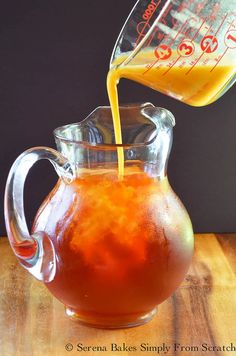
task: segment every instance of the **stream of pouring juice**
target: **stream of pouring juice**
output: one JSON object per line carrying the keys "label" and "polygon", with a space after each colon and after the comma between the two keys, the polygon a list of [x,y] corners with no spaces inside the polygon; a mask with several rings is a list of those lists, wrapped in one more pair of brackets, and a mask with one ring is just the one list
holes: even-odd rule
{"label": "stream of pouring juice", "polygon": [[[132,64],[127,64],[123,66],[119,64],[124,62],[128,56],[121,56],[113,62],[113,65],[107,76],[107,89],[113,117],[114,128],[116,144],[122,144],[122,135],[119,111],[119,107],[117,85],[121,78],[126,78],[138,82],[193,106],[202,106],[210,104],[218,98],[234,75],[235,69],[233,65],[223,64],[215,67],[206,65],[201,61],[193,67],[187,66],[177,67],[170,67],[163,65],[159,67],[148,69],[147,65],[153,57],[153,52],[149,51],[142,51],[135,59],[132,59]],[[118,173],[121,178],[124,173],[124,151],[122,147],[118,147]]]}

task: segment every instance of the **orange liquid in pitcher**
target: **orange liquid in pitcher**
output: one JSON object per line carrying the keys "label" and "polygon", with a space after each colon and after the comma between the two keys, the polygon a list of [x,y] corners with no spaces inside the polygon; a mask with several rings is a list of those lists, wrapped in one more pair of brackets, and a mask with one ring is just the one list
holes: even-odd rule
{"label": "orange liquid in pitcher", "polygon": [[[192,254],[192,237],[191,232],[182,230],[180,235],[178,228],[172,228],[170,223],[172,218],[177,226],[189,221],[187,216],[181,204],[169,185],[167,179],[159,181],[134,168],[125,168],[122,180],[117,179],[117,169],[108,173],[86,174],[75,180],[69,185],[60,180],[57,185],[47,198],[39,211],[34,224],[33,231],[44,231],[50,237],[53,242],[57,256],[57,265],[55,279],[46,285],[52,293],[82,319],[95,324],[109,321],[110,325],[119,325],[123,322],[135,320],[151,310],[158,304],[172,294],[183,278],[189,265]],[[170,211],[167,221],[162,211]]]}

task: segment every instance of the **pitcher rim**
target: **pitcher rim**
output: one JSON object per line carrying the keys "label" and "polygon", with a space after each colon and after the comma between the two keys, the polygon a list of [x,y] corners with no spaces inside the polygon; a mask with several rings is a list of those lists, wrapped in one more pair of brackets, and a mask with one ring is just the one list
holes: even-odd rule
{"label": "pitcher rim", "polygon": [[158,133],[150,140],[148,142],[140,143],[119,144],[115,144],[115,143],[111,144],[105,143],[92,143],[88,141],[71,139],[63,137],[59,132],[63,129],[75,125],[81,126],[81,125],[83,121],[81,122],[76,122],[74,123],[61,126],[53,130],[54,137],[62,142],[69,144],[73,144],[80,145],[86,148],[86,147],[93,150],[115,150],[118,148],[130,149],[131,148],[138,148],[147,147],[151,145],[156,139],[158,135]]}
{"label": "pitcher rim", "polygon": [[[95,150],[95,149],[100,150],[115,150],[119,148],[123,148],[124,149],[148,147],[154,143],[159,133],[158,131],[161,127],[160,123],[153,120],[150,120],[155,124],[156,130],[155,135],[150,140],[146,142],[136,143],[124,143],[120,144],[110,143],[92,143],[88,141],[82,140],[78,140],[71,138],[65,137],[62,132],[64,130],[69,127],[76,126],[80,127],[87,121],[87,117],[82,120],[82,121],[64,125],[60,126],[53,130],[53,134],[56,139],[62,142],[69,144],[75,144]],[[164,110],[168,117],[169,122],[171,122],[172,129],[175,125],[175,120],[173,114],[168,110],[164,108],[154,106],[152,103],[148,102],[146,103],[138,104],[138,103],[120,106],[120,109],[130,107],[139,107],[143,109],[143,110],[148,107],[152,107],[160,110]],[[100,106],[95,109],[92,113],[98,109],[103,108],[110,109],[110,106]]]}

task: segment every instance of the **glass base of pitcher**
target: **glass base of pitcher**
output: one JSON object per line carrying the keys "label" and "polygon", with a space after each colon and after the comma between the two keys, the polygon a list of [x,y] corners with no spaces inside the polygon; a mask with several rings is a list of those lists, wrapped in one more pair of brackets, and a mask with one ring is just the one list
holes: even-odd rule
{"label": "glass base of pitcher", "polygon": [[109,329],[116,329],[129,328],[139,326],[144,324],[148,322],[156,315],[157,311],[157,307],[151,311],[147,313],[142,315],[138,314],[132,314],[121,316],[102,316],[98,315],[94,316],[83,315],[73,310],[72,308],[67,307],[65,308],[66,314],[70,318],[79,322],[84,325],[96,328]]}

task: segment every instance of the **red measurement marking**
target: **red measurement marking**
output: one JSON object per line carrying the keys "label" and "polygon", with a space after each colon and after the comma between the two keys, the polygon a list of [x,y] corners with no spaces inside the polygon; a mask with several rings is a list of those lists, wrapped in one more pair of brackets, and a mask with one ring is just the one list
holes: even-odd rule
{"label": "red measurement marking", "polygon": [[231,31],[231,27],[235,27],[234,22],[234,20],[232,20],[229,24],[229,26],[226,32],[227,33],[229,33]]}
{"label": "red measurement marking", "polygon": [[183,12],[183,9],[184,11],[187,7],[188,9],[189,4],[185,3],[182,2],[180,6],[179,5],[178,9],[175,10],[179,13]]}
{"label": "red measurement marking", "polygon": [[181,57],[182,56],[179,56],[170,67],[168,70],[163,73],[163,77],[165,75],[171,70]]}
{"label": "red measurement marking", "polygon": [[218,15],[220,9],[220,5],[221,4],[217,3],[213,6],[212,11],[208,19],[208,21],[215,21],[217,15]]}
{"label": "red measurement marking", "polygon": [[190,17],[185,29],[183,30],[181,34],[187,39],[190,37],[189,34],[190,32],[191,34],[192,29],[194,26],[192,24],[193,22],[198,23],[198,20],[196,18]]}
{"label": "red measurement marking", "polygon": [[[169,46],[170,47],[172,45],[187,23],[188,23],[189,19],[187,19],[183,24],[179,30],[178,31],[174,38],[170,41]],[[158,63],[159,59],[159,57],[153,64],[149,66],[145,72],[142,74],[144,75],[150,70]],[[178,61],[181,57],[180,55],[171,66],[163,75],[167,74],[171,69]],[[193,41],[195,37],[196,37],[204,23],[205,23],[206,19],[203,19],[203,21],[200,27],[197,31],[192,40]]]}
{"label": "red measurement marking", "polygon": [[224,56],[228,50],[230,48],[226,48],[222,55],[220,57],[217,62],[210,71],[211,72],[214,70]]}
{"label": "red measurement marking", "polygon": [[145,75],[149,70],[150,70],[158,63],[159,59],[158,59],[152,64],[147,66],[147,70],[141,74]]}
{"label": "red measurement marking", "polygon": [[192,67],[185,73],[186,75],[189,74],[199,61],[205,53],[204,51],[198,58]]}
{"label": "red measurement marking", "polygon": [[224,23],[228,15],[228,14],[227,12],[222,21],[222,22],[216,32],[215,35],[216,36],[220,30]]}
{"label": "red measurement marking", "polygon": [[203,1],[202,3],[198,3],[197,1],[195,9],[194,8],[193,13],[197,14],[195,15],[199,15],[199,14],[204,7],[205,7],[208,2],[208,0]]}
{"label": "red measurement marking", "polygon": [[148,66],[147,69],[143,74],[144,75],[157,64],[159,60],[166,60],[170,58],[172,54],[172,51],[170,47],[164,44],[162,44],[156,48],[154,52],[155,56],[157,59],[154,63]]}
{"label": "red measurement marking", "polygon": [[192,41],[193,40],[188,40],[184,39],[179,45],[177,49],[178,52],[181,57],[186,57],[190,56],[194,53],[195,49],[195,47]]}
{"label": "red measurement marking", "polygon": [[188,75],[196,65],[205,53],[204,51],[198,58],[195,62],[193,66],[192,64],[192,67],[184,74]]}
{"label": "red measurement marking", "polygon": [[[159,40],[164,38],[164,34],[160,34],[158,31],[158,26],[157,26],[150,37],[150,38],[146,45],[147,47],[150,46],[150,45],[156,34],[157,34],[157,39]],[[173,6],[173,4],[170,4],[167,8],[163,14],[161,20],[160,18],[160,22],[166,25],[167,25],[166,20],[165,22],[165,18],[169,13]],[[160,38],[158,37],[159,35],[160,37]],[[168,39],[168,36],[167,37]]]}
{"label": "red measurement marking", "polygon": [[[168,45],[169,49],[174,42],[178,36],[179,35],[186,24],[188,20],[189,19],[187,19],[178,31],[174,38],[171,41]],[[158,58],[157,61],[156,61],[151,65],[149,66],[145,72],[143,72],[143,76],[144,75],[149,71],[158,63],[159,59],[160,59],[162,58]],[[156,51],[158,49],[155,49],[155,53]]]}
{"label": "red measurement marking", "polygon": [[[213,67],[210,72],[211,72],[215,69],[222,59],[228,50],[229,49],[231,48],[233,42],[235,45],[234,49],[236,46],[236,36],[235,38],[233,34],[233,36],[232,35],[232,31],[234,31],[236,35],[236,30],[229,30],[234,23],[234,19],[230,24],[227,31],[226,32],[225,39],[225,43],[227,47],[224,52],[220,57],[216,63]],[[229,47],[227,44],[229,40]],[[232,36],[234,38],[231,38],[231,36]]]}
{"label": "red measurement marking", "polygon": [[228,31],[225,36],[224,41],[226,46],[231,49],[236,48],[236,30],[228,30]]}
{"label": "red measurement marking", "polygon": [[[187,75],[193,70],[193,69],[205,53],[205,52],[208,48],[207,46],[206,49],[198,58],[195,62],[193,66],[184,74]],[[214,36],[216,36],[216,35],[219,31],[223,25],[223,24],[225,21],[228,15],[229,14],[226,14],[223,19]],[[212,25],[208,30],[205,36],[205,38],[208,32],[209,34],[210,29],[211,31]],[[210,43],[208,46],[210,47]]]}
{"label": "red measurement marking", "polygon": [[164,13],[163,12],[162,18],[166,18],[173,6],[173,4],[169,4],[167,8]]}
{"label": "red measurement marking", "polygon": [[145,33],[144,32],[147,26],[151,26],[149,25],[149,21],[145,22],[147,23],[142,22],[137,25],[137,30],[138,32],[138,27],[140,24],[144,24],[142,31],[140,32],[136,42],[135,44],[135,48],[137,46],[141,38],[145,37]]}
{"label": "red measurement marking", "polygon": [[204,18],[202,23],[198,30],[196,32],[193,38],[192,39],[193,42],[199,33],[202,27],[206,21],[206,18]]}
{"label": "red measurement marking", "polygon": [[[146,28],[149,24],[150,27],[149,23],[151,19],[155,12],[155,11],[159,5],[161,1],[162,0],[159,0],[155,7],[154,8],[152,13],[149,17],[146,22],[141,22],[145,24],[144,25],[143,28],[136,41],[135,47],[136,46],[137,46],[141,38],[145,36],[145,33],[144,32]],[[139,25],[138,23],[137,28]]]}
{"label": "red measurement marking", "polygon": [[163,73],[163,76],[167,74],[174,66],[179,60],[182,57],[186,57],[191,56],[194,52],[195,48],[194,45],[191,40],[183,40],[178,47],[177,51],[178,51],[179,56],[173,63],[168,70]]}
{"label": "red measurement marking", "polygon": [[210,35],[203,37],[203,38],[200,44],[201,48],[204,53],[212,53],[216,51],[218,47],[218,41],[216,37],[211,35]]}
{"label": "red measurement marking", "polygon": [[142,17],[145,20],[149,20],[152,16],[156,9],[156,7],[157,5],[155,0],[151,0],[151,2],[150,2],[145,10],[145,11]]}
{"label": "red measurement marking", "polygon": [[[193,41],[196,37],[203,25],[206,21],[206,18],[204,18],[202,23],[198,30],[196,32],[194,36],[191,40],[187,40],[185,39],[178,47],[179,51],[178,49],[179,56],[170,67],[167,71],[162,74],[165,75],[174,67],[174,66],[183,55],[181,53],[185,47],[185,51],[186,49],[186,47],[187,43],[186,44],[186,45],[183,43],[187,42],[188,42],[188,44],[189,48],[185,56],[189,56],[193,54],[195,49],[194,44],[192,43]],[[189,51],[189,55],[188,53]]]}
{"label": "red measurement marking", "polygon": [[158,30],[158,28],[157,28],[153,31],[152,35],[151,35],[149,40],[146,46],[148,46],[146,47],[150,46],[152,41],[156,34]]}
{"label": "red measurement marking", "polygon": [[174,38],[173,38],[169,44],[170,48],[174,42],[177,38],[180,33],[182,32],[182,30],[187,23],[189,19],[187,19],[178,31]]}
{"label": "red measurement marking", "polygon": [[150,24],[148,24],[145,22],[139,22],[137,25],[136,29],[139,35],[144,36],[145,36],[148,31],[150,28]]}
{"label": "red measurement marking", "polygon": [[154,53],[157,59],[160,60],[158,59],[162,60],[166,60],[170,58],[172,53],[172,51],[170,47],[164,44],[161,45],[156,48]]}

